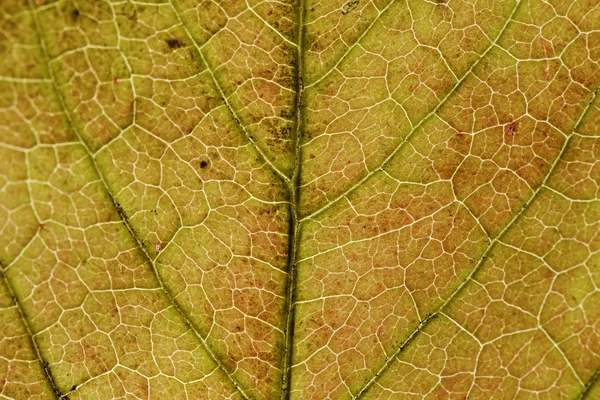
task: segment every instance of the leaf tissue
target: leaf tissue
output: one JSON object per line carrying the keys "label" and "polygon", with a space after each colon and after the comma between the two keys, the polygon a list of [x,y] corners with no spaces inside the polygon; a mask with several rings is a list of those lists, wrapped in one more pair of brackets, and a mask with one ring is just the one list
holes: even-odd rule
{"label": "leaf tissue", "polygon": [[591,0],[0,0],[0,397],[18,399],[245,399],[261,400],[382,399],[600,399],[600,1]]}

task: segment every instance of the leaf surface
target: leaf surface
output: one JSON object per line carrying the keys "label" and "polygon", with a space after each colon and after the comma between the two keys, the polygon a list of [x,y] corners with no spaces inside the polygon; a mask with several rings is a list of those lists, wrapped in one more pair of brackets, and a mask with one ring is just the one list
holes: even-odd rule
{"label": "leaf surface", "polygon": [[4,0],[0,5],[0,263],[0,395],[8,398],[413,399],[597,398],[600,386],[600,3],[586,0],[280,0],[162,0],[143,2],[58,0]]}

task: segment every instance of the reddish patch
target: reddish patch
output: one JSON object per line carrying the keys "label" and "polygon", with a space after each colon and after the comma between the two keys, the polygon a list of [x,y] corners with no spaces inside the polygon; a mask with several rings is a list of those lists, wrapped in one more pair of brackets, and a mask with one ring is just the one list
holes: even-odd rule
{"label": "reddish patch", "polygon": [[115,77],[113,77],[113,83],[117,83],[117,78]]}
{"label": "reddish patch", "polygon": [[39,225],[39,229],[41,230],[45,230],[46,226],[44,223],[40,223]]}
{"label": "reddish patch", "polygon": [[314,154],[310,154],[309,158],[310,157],[312,159],[316,158],[315,157],[315,155]]}
{"label": "reddish patch", "polygon": [[506,130],[506,134],[507,136],[511,136],[515,134],[515,122],[511,122],[511,123],[507,125]]}
{"label": "reddish patch", "polygon": [[155,246],[156,251],[159,252],[162,250],[162,246],[160,242],[157,242]]}
{"label": "reddish patch", "polygon": [[465,133],[461,131],[457,131],[456,133],[456,137],[462,137],[464,134]]}

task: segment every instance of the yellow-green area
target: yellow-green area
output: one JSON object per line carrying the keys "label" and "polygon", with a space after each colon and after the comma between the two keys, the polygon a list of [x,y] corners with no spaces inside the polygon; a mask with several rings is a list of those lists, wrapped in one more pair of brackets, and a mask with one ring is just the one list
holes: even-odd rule
{"label": "yellow-green area", "polygon": [[0,5],[0,397],[14,399],[244,399],[248,400],[437,399],[597,399],[600,393],[600,2],[587,0],[1,0]]}

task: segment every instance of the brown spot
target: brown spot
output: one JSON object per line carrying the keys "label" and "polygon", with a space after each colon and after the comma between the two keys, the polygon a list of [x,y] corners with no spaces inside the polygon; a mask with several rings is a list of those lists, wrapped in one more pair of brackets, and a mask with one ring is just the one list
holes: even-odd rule
{"label": "brown spot", "polygon": [[353,0],[355,1],[350,1],[343,5],[342,9],[342,13],[343,15],[347,14],[356,8],[360,2],[359,0]]}
{"label": "brown spot", "polygon": [[315,155],[314,154],[310,154],[309,158],[310,157],[312,159],[316,158],[315,157]]}
{"label": "brown spot", "polygon": [[205,168],[208,166],[208,162],[204,160],[203,159],[200,163],[200,168],[204,169]]}
{"label": "brown spot", "polygon": [[515,122],[511,122],[511,123],[507,125],[506,130],[506,134],[507,136],[511,136],[515,134]]}
{"label": "brown spot", "polygon": [[171,39],[167,39],[166,42],[169,47],[169,48],[174,49],[180,48],[184,46],[184,43],[178,39],[173,39],[172,37]]}

